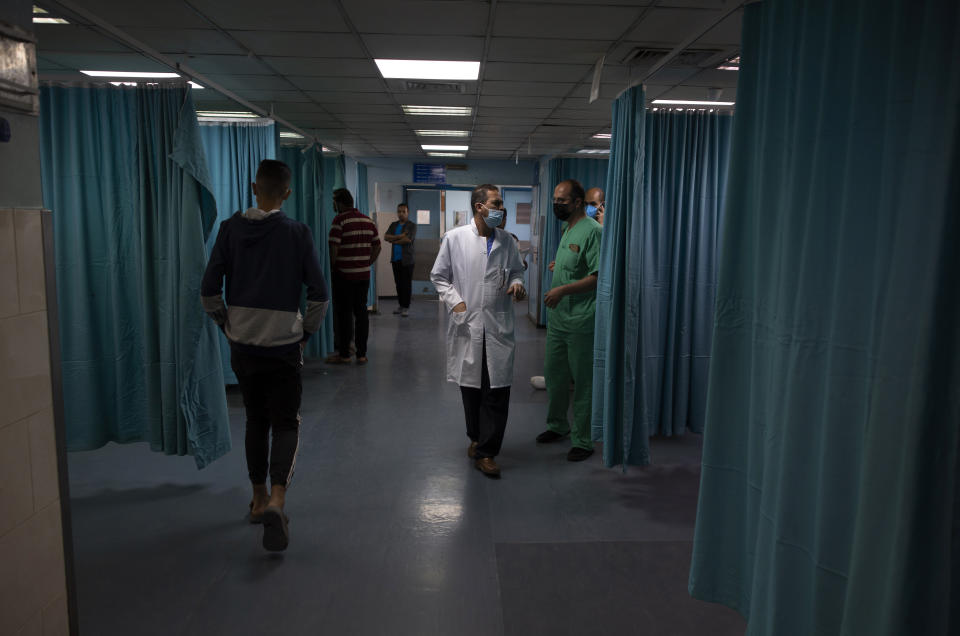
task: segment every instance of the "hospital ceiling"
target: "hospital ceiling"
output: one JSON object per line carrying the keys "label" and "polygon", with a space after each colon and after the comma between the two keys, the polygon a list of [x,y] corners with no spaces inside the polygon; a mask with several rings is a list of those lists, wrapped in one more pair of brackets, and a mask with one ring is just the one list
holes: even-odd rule
{"label": "hospital ceiling", "polygon": [[[37,5],[70,24],[36,24],[40,80],[89,81],[78,70],[171,71],[150,54],[187,67],[207,80],[351,156],[424,156],[421,143],[469,144],[468,158],[521,159],[607,147],[609,142],[592,136],[609,130],[611,101],[630,84],[646,83],[648,100],[665,99],[735,101],[737,72],[716,68],[739,52],[742,2],[735,0],[616,0],[545,2],[530,0],[156,0],[149,2],[123,0],[38,0]],[[481,61],[479,80],[462,82],[415,82],[382,79],[374,58],[458,60]],[[198,109],[246,110],[209,86],[193,92]],[[468,117],[405,115],[403,104],[472,107]],[[417,136],[414,130],[468,130],[467,140]],[[596,62],[604,56],[598,99],[589,101]]]}

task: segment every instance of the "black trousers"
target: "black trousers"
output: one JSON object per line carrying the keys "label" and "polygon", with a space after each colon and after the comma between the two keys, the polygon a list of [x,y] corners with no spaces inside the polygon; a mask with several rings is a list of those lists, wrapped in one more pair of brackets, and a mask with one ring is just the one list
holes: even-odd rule
{"label": "black trousers", "polygon": [[471,441],[477,441],[476,458],[496,457],[501,449],[508,417],[510,391],[510,387],[491,388],[487,365],[487,359],[484,340],[484,350],[482,360],[481,389],[460,386],[465,415],[467,434]]}
{"label": "black trousers", "polygon": [[350,356],[350,342],[354,339],[357,357],[366,356],[369,327],[369,318],[367,310],[367,303],[369,287],[369,280],[351,280],[344,278],[341,274],[334,272],[332,277],[333,297],[333,304],[336,327],[335,343],[341,356],[345,358]]}
{"label": "black trousers", "polygon": [[[289,486],[292,476],[299,444],[300,405],[302,390],[300,370],[302,362],[299,350],[284,357],[270,357],[253,355],[233,350],[231,354],[231,365],[238,379],[242,394],[247,417],[245,443],[249,477],[253,485],[265,484],[268,472],[273,485]],[[270,440],[272,430],[272,446]]]}
{"label": "black trousers", "polygon": [[412,280],[414,265],[404,265],[399,261],[393,261],[392,263],[394,278],[397,290],[399,306],[402,308],[409,308],[412,294]]}

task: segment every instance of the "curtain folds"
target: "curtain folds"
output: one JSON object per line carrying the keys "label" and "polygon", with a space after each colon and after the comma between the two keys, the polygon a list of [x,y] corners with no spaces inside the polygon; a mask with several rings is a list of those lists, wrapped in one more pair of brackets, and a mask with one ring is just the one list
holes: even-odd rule
{"label": "curtain folds", "polygon": [[[293,175],[292,193],[285,205],[286,214],[310,227],[328,288],[331,286],[329,252],[327,238],[332,218],[332,188],[324,186],[333,182],[336,159],[322,156],[321,147],[313,145],[306,149],[299,147],[280,147],[279,158],[291,168]],[[304,353],[306,357],[317,358],[333,351],[333,314],[329,310],[319,330],[309,341]],[[306,297],[304,290],[302,305],[305,310]]]}
{"label": "curtain folds", "polygon": [[[199,127],[202,144],[206,158],[214,197],[217,204],[217,215],[215,227],[238,211],[243,211],[256,205],[251,185],[255,178],[260,161],[277,157],[276,125],[269,120],[263,122],[251,123],[246,122],[205,124]],[[218,330],[224,379],[227,384],[238,384],[230,363],[230,348],[226,337]],[[206,244],[207,256],[215,243],[217,231],[212,231]]]}
{"label": "curtain folds", "polygon": [[[646,424],[642,419],[634,427],[631,408],[635,402],[639,327],[640,265],[638,260],[642,246],[640,224],[644,214],[645,110],[645,95],[642,86],[629,89],[612,104],[612,135],[607,177],[606,203],[597,292],[592,413],[593,438],[603,442],[603,459],[606,466],[632,463],[644,465],[649,463]],[[635,432],[640,443],[634,448],[632,442]]]}
{"label": "curtain folds", "polygon": [[229,451],[231,444],[216,328],[206,317],[199,303],[199,289],[205,263],[204,244],[216,217],[190,90],[187,86],[122,88],[42,86],[40,124],[44,205],[53,211],[55,235],[63,383],[68,450],[89,450],[111,442],[148,442],[152,450],[172,454],[192,454],[200,469]]}
{"label": "curtain folds", "polygon": [[717,273],[718,234],[728,166],[732,117],[703,111],[644,113],[640,88],[633,88],[616,101],[601,264],[598,285],[598,314],[595,341],[595,364],[593,436],[604,442],[605,464],[649,464],[649,437],[682,435],[686,430],[703,431]]}
{"label": "curtain folds", "polygon": [[699,501],[690,584],[693,596],[730,605],[749,618],[748,635],[827,634],[886,636],[960,633],[960,295],[956,294],[960,271],[960,107],[960,76],[947,60],[960,60],[960,5],[951,0],[848,2],[781,0],[747,5],[716,309]]}

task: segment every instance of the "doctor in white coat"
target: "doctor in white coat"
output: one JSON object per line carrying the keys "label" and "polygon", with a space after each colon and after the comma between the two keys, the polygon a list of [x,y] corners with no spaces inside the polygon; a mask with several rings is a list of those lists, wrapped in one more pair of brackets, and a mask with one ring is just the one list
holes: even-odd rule
{"label": "doctor in white coat", "polygon": [[516,242],[508,232],[498,228],[505,214],[501,195],[496,186],[486,184],[476,187],[471,195],[472,222],[449,231],[444,235],[437,258],[431,272],[431,279],[449,313],[447,329],[447,379],[460,385],[464,406],[467,434],[471,441],[468,452],[476,467],[487,476],[500,477],[500,468],[493,459],[499,454],[506,426],[515,347],[513,302],[527,297],[523,282],[523,265]]}

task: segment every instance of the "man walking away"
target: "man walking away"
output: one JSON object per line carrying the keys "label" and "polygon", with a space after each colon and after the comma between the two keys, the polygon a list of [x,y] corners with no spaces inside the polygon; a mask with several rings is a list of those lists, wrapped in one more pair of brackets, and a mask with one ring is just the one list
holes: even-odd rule
{"label": "man walking away", "polygon": [[[311,233],[307,226],[286,216],[280,208],[290,194],[291,171],[283,162],[266,159],[259,164],[253,189],[258,206],[235,214],[221,224],[202,282],[201,291],[204,310],[223,330],[231,345],[231,365],[240,383],[247,419],[245,443],[249,477],[254,491],[250,507],[250,522],[264,524],[263,545],[266,550],[283,551],[290,542],[284,500],[294,469],[299,445],[302,351],[309,337],[319,329],[328,305],[328,294]],[[306,316],[300,314],[299,307],[303,285],[307,286]],[[266,479],[269,473],[272,489],[267,492]],[[226,306],[222,293],[226,276]]]}

